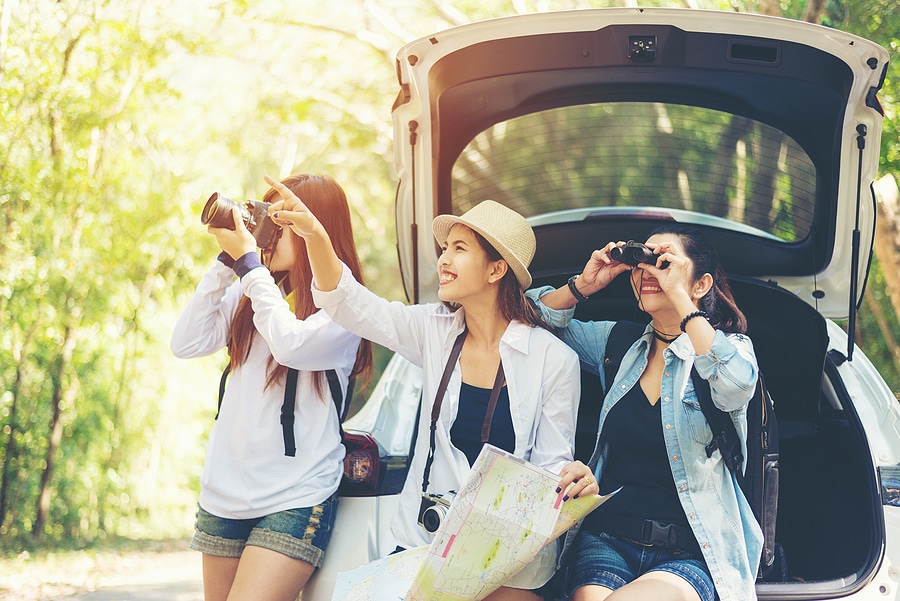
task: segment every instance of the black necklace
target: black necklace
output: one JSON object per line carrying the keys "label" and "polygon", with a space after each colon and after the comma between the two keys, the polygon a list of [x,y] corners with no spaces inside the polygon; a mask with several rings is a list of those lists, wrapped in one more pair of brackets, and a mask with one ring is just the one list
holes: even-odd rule
{"label": "black necklace", "polygon": [[679,335],[676,335],[670,338],[668,338],[665,336],[654,327],[653,328],[653,334],[656,339],[666,344],[669,344],[678,338]]}

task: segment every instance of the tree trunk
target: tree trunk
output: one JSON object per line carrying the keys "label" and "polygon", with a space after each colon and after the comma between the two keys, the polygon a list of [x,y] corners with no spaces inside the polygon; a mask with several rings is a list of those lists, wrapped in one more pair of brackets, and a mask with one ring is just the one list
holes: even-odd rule
{"label": "tree trunk", "polygon": [[15,439],[17,428],[17,409],[22,379],[24,371],[24,359],[28,353],[28,348],[35,334],[39,322],[35,320],[18,350],[13,350],[13,357],[16,362],[16,369],[14,379],[10,388],[11,398],[8,427],[8,437],[3,458],[2,475],[0,475],[0,528],[5,522],[7,511],[7,501],[11,475],[13,471],[12,465],[16,456]]}
{"label": "tree trunk", "polygon": [[[866,295],[864,299],[864,304],[874,317],[880,329],[887,348],[896,366],[900,367],[900,348],[892,332],[892,328],[877,299],[870,295]],[[864,342],[863,337],[861,337],[859,342]]]}
{"label": "tree trunk", "polygon": [[72,356],[75,344],[75,335],[71,326],[66,326],[62,350],[53,379],[53,392],[52,396],[53,408],[53,414],[50,425],[50,432],[44,470],[41,477],[36,515],[32,530],[32,538],[40,537],[49,512],[51,492],[50,483],[54,466],[55,455],[62,439],[62,423],[61,419],[64,377]]}
{"label": "tree trunk", "polygon": [[775,205],[777,188],[776,183],[777,165],[783,142],[783,135],[768,135],[767,130],[761,131],[762,127],[757,127],[748,139],[748,154],[752,155],[751,162],[753,166],[750,176],[748,198],[754,198],[754,212],[746,217],[745,223],[771,233],[776,217],[777,208]]}
{"label": "tree trunk", "polygon": [[783,14],[779,0],[759,0],[758,9],[759,14],[771,16],[783,16]]}
{"label": "tree trunk", "polygon": [[730,203],[727,197],[727,191],[730,185],[737,189],[740,185],[736,172],[736,166],[737,145],[740,140],[747,138],[753,123],[748,119],[738,116],[731,116],[727,129],[720,138],[716,152],[719,159],[709,165],[710,173],[710,191],[704,211],[709,214],[722,217],[726,217],[729,213]]}
{"label": "tree trunk", "polygon": [[[895,323],[900,314],[900,190],[894,177],[889,174],[877,180],[873,186],[877,202],[877,212],[875,242],[875,254],[881,267],[885,282],[885,287],[895,315]],[[896,368],[900,374],[900,354],[895,345],[890,349],[894,358]]]}
{"label": "tree trunk", "polygon": [[821,24],[821,20],[826,8],[826,4],[825,0],[808,0],[803,13],[802,20],[810,23]]}

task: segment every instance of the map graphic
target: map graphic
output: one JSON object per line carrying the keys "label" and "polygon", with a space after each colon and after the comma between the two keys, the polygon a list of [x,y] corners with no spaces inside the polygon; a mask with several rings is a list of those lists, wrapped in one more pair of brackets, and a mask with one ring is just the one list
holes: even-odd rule
{"label": "map graphic", "polygon": [[372,599],[399,601],[404,598],[429,547],[423,546],[394,554],[346,572],[338,573],[332,600],[353,601],[368,601]]}
{"label": "map graphic", "polygon": [[549,561],[555,561],[556,545],[548,545],[610,496],[591,495],[563,502],[565,491],[556,493],[559,476],[486,444],[472,468],[468,479],[452,502],[431,544],[388,557],[353,571],[340,574],[332,601],[479,601],[501,586],[542,553],[550,553]]}

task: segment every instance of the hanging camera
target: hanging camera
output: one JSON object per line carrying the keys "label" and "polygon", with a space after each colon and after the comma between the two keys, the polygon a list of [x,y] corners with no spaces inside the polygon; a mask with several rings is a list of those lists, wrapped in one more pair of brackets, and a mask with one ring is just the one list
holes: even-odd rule
{"label": "hanging camera", "polygon": [[439,494],[423,493],[418,518],[418,522],[427,532],[432,533],[436,532],[440,526],[455,496],[455,491],[451,491],[445,494]]}

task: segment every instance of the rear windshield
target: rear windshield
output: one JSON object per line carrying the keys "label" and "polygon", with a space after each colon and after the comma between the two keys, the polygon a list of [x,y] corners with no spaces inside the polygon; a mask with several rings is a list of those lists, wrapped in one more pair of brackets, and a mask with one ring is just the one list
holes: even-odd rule
{"label": "rear windshield", "polygon": [[565,107],[532,114],[497,124],[475,137],[458,158],[452,170],[453,213],[460,214],[486,198],[511,206],[527,217],[550,216],[551,222],[582,218],[591,213],[627,209],[664,209],[678,215],[677,220],[705,223],[747,231],[786,242],[802,241],[810,232],[815,196],[815,170],[811,160],[795,141],[775,128],[740,116],[699,107],[658,103],[606,103]]}

